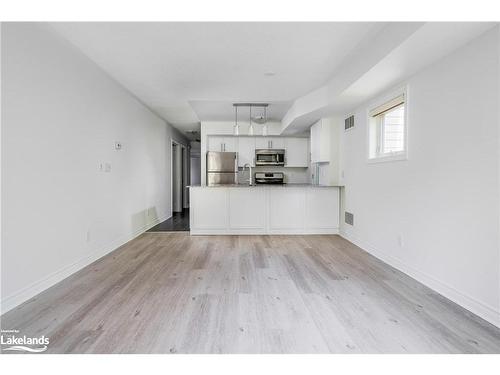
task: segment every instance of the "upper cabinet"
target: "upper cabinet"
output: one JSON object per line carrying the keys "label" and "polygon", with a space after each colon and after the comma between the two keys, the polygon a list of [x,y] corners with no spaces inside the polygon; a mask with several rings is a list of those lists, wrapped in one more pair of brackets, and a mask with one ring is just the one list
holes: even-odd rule
{"label": "upper cabinet", "polygon": [[287,167],[309,167],[309,152],[308,148],[309,138],[285,138],[285,150],[286,148],[285,165]]}
{"label": "upper cabinet", "polygon": [[246,164],[250,164],[253,168],[255,165],[255,149],[285,149],[285,167],[309,168],[309,138],[283,137],[268,137],[228,136],[208,135],[207,151],[228,152],[238,152],[238,166],[243,168]]}
{"label": "upper cabinet", "polygon": [[311,127],[310,141],[311,153],[311,163],[323,163],[330,162],[330,127],[331,125],[329,119],[321,119],[315,123]]}
{"label": "upper cabinet", "polygon": [[238,166],[243,168],[246,164],[250,164],[253,168],[255,165],[255,156],[256,142],[256,138],[252,137],[240,137],[238,141]]}
{"label": "upper cabinet", "polygon": [[311,126],[310,148],[311,146],[311,163],[318,163],[313,170],[317,175],[319,184],[334,185],[343,185],[343,171],[340,148],[342,143],[343,127],[343,119],[334,117],[321,119]]}
{"label": "upper cabinet", "polygon": [[208,139],[208,146],[207,151],[227,152],[238,152],[237,142],[237,138],[233,137],[214,136],[210,136]]}
{"label": "upper cabinet", "polygon": [[285,139],[283,138],[271,137],[257,137],[256,140],[256,148],[259,149],[285,149]]}

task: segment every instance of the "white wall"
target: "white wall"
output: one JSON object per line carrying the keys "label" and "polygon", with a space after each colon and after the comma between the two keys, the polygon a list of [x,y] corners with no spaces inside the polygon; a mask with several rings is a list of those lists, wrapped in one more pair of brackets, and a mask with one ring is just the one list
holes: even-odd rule
{"label": "white wall", "polygon": [[408,80],[409,155],[408,161],[368,164],[366,160],[367,104],[355,109],[355,128],[343,134],[342,160],[345,177],[345,209],[354,213],[354,227],[343,225],[341,229],[343,235],[374,255],[393,265],[489,321],[500,325],[500,274],[499,179],[499,60],[498,27],[414,76]]}
{"label": "white wall", "polygon": [[[170,195],[170,137],[185,141],[183,137],[138,101],[76,49],[43,24],[2,23],[2,277],[2,312],[6,311],[127,241],[159,221],[171,216]],[[105,162],[111,163],[111,173],[99,172],[99,165]],[[123,149],[119,151],[114,149],[114,141],[122,141]]]}

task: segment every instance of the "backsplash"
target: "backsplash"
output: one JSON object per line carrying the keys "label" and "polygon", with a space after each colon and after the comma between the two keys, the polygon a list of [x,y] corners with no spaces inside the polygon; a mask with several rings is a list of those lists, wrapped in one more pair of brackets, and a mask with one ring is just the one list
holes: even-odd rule
{"label": "backsplash", "polygon": [[[252,175],[256,172],[283,172],[285,176],[285,183],[310,183],[310,174],[309,169],[301,168],[294,168],[286,167],[288,168],[274,167],[252,167]],[[244,170],[240,167],[238,171],[238,182],[242,183],[248,180],[248,168]]]}

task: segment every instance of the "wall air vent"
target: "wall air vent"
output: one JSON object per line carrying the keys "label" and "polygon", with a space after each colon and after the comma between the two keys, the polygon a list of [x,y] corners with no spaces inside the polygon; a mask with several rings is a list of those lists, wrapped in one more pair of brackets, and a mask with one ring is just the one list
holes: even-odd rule
{"label": "wall air vent", "polygon": [[350,225],[354,225],[354,217],[353,213],[347,212],[346,210],[345,215],[345,223]]}
{"label": "wall air vent", "polygon": [[348,130],[354,127],[354,115],[352,115],[345,119],[345,130]]}

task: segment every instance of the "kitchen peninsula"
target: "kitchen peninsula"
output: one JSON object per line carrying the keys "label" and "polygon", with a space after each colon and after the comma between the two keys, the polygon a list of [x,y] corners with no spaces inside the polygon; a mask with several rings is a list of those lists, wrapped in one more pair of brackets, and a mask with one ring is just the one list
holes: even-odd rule
{"label": "kitchen peninsula", "polygon": [[339,200],[340,188],[336,186],[322,186],[306,184],[286,184],[282,185],[259,185],[255,186],[243,185],[196,186],[190,186],[190,230],[192,235],[223,234],[337,234],[339,226]]}

